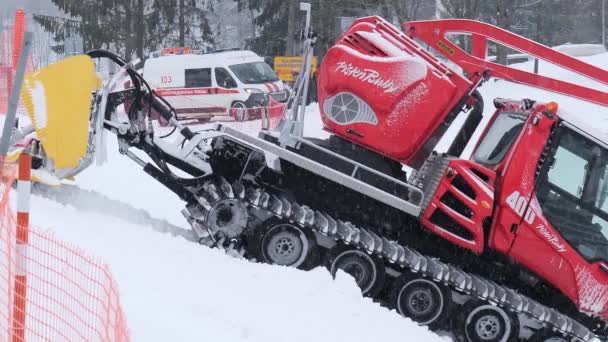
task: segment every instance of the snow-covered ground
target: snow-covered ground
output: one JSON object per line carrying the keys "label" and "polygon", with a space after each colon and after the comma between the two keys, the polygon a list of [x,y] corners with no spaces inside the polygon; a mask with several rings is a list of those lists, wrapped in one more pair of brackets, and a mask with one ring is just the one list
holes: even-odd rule
{"label": "snow-covered ground", "polygon": [[[356,341],[385,340],[434,341],[445,340],[363,297],[350,277],[342,273],[334,281],[327,271],[321,268],[307,272],[237,260],[221,253],[195,244],[180,211],[184,206],[179,199],[143,172],[139,166],[118,153],[116,141],[108,138],[109,162],[101,167],[92,166],[64,188],[46,193],[46,198],[35,194],[32,200],[32,221],[35,226],[54,229],[58,238],[75,243],[109,264],[120,287],[123,306],[134,341],[189,341],[193,340],[230,341]],[[485,119],[493,110],[492,101],[494,97],[532,98],[542,101],[558,100],[561,110],[571,112],[576,119],[602,132],[608,133],[608,109],[504,81],[490,81],[481,89],[486,105]],[[317,105],[310,105],[306,122],[306,135],[322,135]],[[541,65],[541,72],[567,78],[574,82],[607,89],[557,69]],[[603,68],[608,68],[608,54],[582,58]],[[249,131],[259,123],[252,123],[243,128]]]}
{"label": "snow-covered ground", "polygon": [[[32,221],[35,226],[52,228],[57,238],[74,242],[109,264],[120,288],[121,299],[133,341],[216,341],[221,342],[252,341],[364,341],[389,340],[397,337],[413,341],[441,341],[439,337],[362,297],[359,290],[349,276],[341,274],[334,281],[327,271],[321,268],[306,272],[284,267],[276,267],[234,259],[217,250],[203,247],[184,238],[152,229],[153,220],[143,221],[139,224],[113,217],[112,210],[84,211],[77,205],[65,205],[33,195],[32,206]],[[147,188],[143,185],[136,189],[144,194]]]}
{"label": "snow-covered ground", "polygon": [[[180,212],[184,205],[177,197],[154,181],[129,159],[117,153],[117,142],[111,136],[108,140],[109,162],[101,167],[91,167],[76,178],[76,182],[69,182],[57,189],[35,190],[32,200],[31,222],[34,226],[53,230],[57,238],[74,243],[109,264],[120,288],[121,299],[133,341],[190,341],[205,340],[221,342],[252,341],[365,341],[401,339],[415,341],[445,341],[450,339],[435,334],[362,296],[352,277],[341,272],[334,281],[326,269],[319,268],[309,272],[283,267],[277,267],[235,259],[221,252],[197,244]],[[312,107],[306,132],[319,132],[321,125],[316,108]],[[252,132],[261,124],[254,122],[240,125],[242,129]]]}

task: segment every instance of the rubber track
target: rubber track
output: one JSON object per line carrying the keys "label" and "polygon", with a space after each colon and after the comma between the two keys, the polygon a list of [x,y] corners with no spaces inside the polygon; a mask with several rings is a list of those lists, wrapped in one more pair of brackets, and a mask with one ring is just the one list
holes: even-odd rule
{"label": "rubber track", "polygon": [[[379,258],[401,272],[411,271],[435,282],[443,284],[460,293],[475,297],[517,314],[523,314],[547,327],[560,332],[566,337],[572,338],[576,341],[599,341],[598,337],[582,324],[550,307],[541,304],[515,291],[473,274],[468,273],[455,266],[444,263],[435,258],[423,255],[410,247],[402,246],[395,242],[379,236],[370,230],[355,226],[351,223],[333,219],[330,215],[290,201],[283,197],[275,196],[255,187],[247,187],[238,181],[231,185],[222,177],[218,177],[215,184],[206,184],[198,195],[204,213],[208,212],[214,204],[224,199],[239,199],[249,206],[266,211],[277,218],[289,221],[307,229],[327,236],[363,251],[375,258]],[[198,221],[204,225],[206,215],[198,216]]]}

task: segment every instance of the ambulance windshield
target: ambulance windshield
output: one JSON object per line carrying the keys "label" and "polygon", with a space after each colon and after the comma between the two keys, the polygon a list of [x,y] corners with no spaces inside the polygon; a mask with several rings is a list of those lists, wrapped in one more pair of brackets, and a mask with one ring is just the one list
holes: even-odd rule
{"label": "ambulance windshield", "polygon": [[270,82],[275,82],[279,80],[277,74],[271,69],[269,65],[264,62],[254,62],[252,63],[248,63],[232,65],[229,67],[236,76],[240,81],[246,84],[256,84]]}

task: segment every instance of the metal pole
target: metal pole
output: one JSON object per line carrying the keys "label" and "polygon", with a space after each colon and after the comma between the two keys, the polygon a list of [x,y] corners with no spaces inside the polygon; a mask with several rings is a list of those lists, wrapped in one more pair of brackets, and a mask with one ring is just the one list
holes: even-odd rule
{"label": "metal pole", "polygon": [[313,49],[313,45],[309,43],[313,40],[310,36],[311,8],[310,3],[302,2],[300,4],[300,10],[306,12],[306,20],[304,34],[304,38],[307,43],[305,50],[304,61],[301,70],[304,76],[303,81],[303,87],[299,105],[300,107],[296,116],[296,128],[298,137],[303,137],[303,122],[306,109],[308,93],[308,89],[311,69],[310,64],[312,59]]}
{"label": "metal pole", "polygon": [[0,140],[0,162],[3,163],[4,159],[7,154],[15,121],[20,95],[25,74],[28,57],[30,52],[33,40],[33,34],[30,32],[25,32],[23,38],[22,45],[15,76],[11,95],[9,101],[8,111],[5,118],[3,131]]}

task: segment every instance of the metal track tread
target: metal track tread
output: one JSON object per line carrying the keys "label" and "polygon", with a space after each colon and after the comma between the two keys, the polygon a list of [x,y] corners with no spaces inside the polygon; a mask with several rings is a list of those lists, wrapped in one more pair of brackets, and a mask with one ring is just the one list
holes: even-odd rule
{"label": "metal track tread", "polygon": [[444,263],[437,259],[423,255],[411,248],[386,239],[369,230],[355,226],[351,223],[333,219],[330,215],[290,201],[283,197],[270,194],[259,188],[246,186],[238,181],[231,185],[223,177],[217,177],[215,184],[208,183],[196,194],[204,199],[198,209],[205,213],[189,220],[195,230],[201,235],[210,236],[204,229],[206,213],[214,204],[223,199],[237,199],[243,201],[248,207],[262,210],[279,219],[287,220],[298,225],[364,251],[371,256],[379,259],[402,272],[412,271],[432,281],[447,285],[454,291],[477,298],[517,314],[523,314],[545,326],[561,333],[574,341],[601,341],[596,335],[582,324],[550,307],[541,304],[515,291],[473,274],[468,273],[455,266]]}

